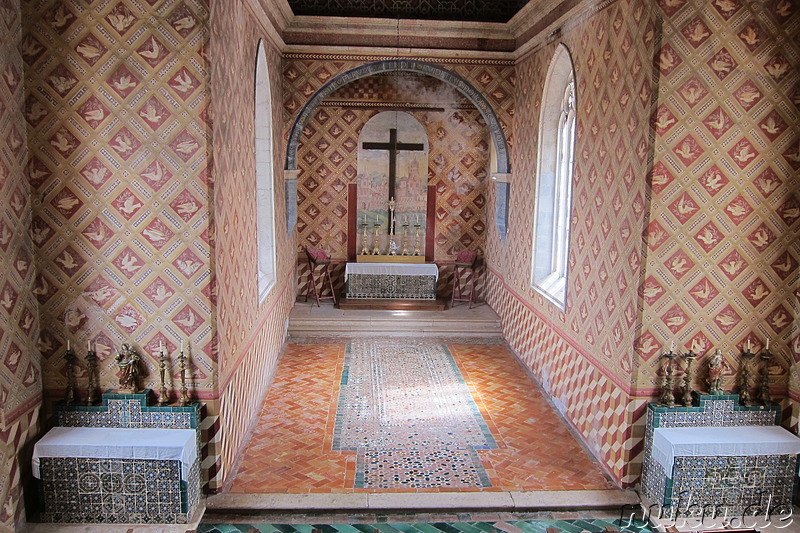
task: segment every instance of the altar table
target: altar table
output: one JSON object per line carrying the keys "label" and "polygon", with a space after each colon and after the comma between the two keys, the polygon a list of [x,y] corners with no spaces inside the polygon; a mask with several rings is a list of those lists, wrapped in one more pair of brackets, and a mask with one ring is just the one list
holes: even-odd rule
{"label": "altar table", "polygon": [[676,457],[702,457],[709,456],[718,457],[795,455],[800,454],[800,439],[780,426],[740,426],[736,427],[703,427],[655,428],[653,435],[653,459],[659,463],[666,472],[672,472]]}
{"label": "altar table", "polygon": [[59,427],[52,428],[34,447],[32,465],[34,477],[41,479],[42,519],[47,522],[140,523],[187,523],[199,500],[200,492],[200,476],[197,431],[192,429],[120,428],[96,427]]}
{"label": "altar table", "polygon": [[370,263],[347,263],[345,271],[345,282],[348,299],[411,299],[436,300],[436,283],[438,279],[438,268],[436,264]]}
{"label": "altar table", "polygon": [[666,519],[759,516],[781,516],[787,510],[791,511],[797,479],[798,457],[800,453],[800,438],[780,426],[780,409],[778,405],[756,406],[742,406],[737,394],[708,395],[695,393],[696,405],[669,407],[651,402],[648,406],[645,433],[643,469],[640,488],[646,508]]}

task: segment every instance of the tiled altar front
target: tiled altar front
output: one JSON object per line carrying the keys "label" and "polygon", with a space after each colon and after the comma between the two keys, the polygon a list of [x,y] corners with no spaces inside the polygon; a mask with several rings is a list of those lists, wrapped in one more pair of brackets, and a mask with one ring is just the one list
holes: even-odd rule
{"label": "tiled altar front", "polygon": [[[78,428],[108,428],[109,449],[104,452],[104,457],[44,457],[39,458],[41,521],[48,522],[88,523],[187,523],[200,502],[201,486],[199,443],[200,404],[196,402],[186,406],[148,406],[149,388],[140,393],[124,394],[109,392],[103,394],[102,406],[59,405],[55,407],[55,426]],[[111,442],[112,431],[124,430],[195,430],[195,436],[191,441],[193,460],[187,465],[178,460],[166,459],[118,458]]]}
{"label": "tiled altar front", "polygon": [[654,459],[654,431],[660,428],[694,428],[700,431],[710,428],[774,427],[780,424],[780,411],[777,405],[747,407],[739,406],[739,396],[735,394],[720,395],[699,395],[699,406],[670,408],[654,403],[649,403],[646,422],[645,449],[641,491],[648,504],[658,508],[658,514],[663,517],[735,517],[779,514],[791,509],[792,499],[797,479],[797,454],[742,455],[712,455],[684,456],[676,454],[671,472],[667,472],[660,462]]}

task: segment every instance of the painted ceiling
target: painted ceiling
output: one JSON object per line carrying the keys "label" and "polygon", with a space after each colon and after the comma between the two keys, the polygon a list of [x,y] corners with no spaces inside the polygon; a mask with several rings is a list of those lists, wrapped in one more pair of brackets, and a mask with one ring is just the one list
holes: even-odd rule
{"label": "painted ceiling", "polygon": [[484,22],[508,22],[529,0],[353,0],[288,0],[289,5],[295,15],[404,19],[443,20]]}

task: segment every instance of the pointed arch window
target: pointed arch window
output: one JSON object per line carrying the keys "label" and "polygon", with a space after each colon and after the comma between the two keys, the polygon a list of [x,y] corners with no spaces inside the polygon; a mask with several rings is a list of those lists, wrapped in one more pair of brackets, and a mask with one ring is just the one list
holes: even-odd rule
{"label": "pointed arch window", "polygon": [[566,301],[572,190],[576,118],[575,93],[575,77],[568,49],[563,45],[559,45],[548,71],[541,107],[538,158],[533,229],[533,240],[532,287],[561,308],[566,309]]}
{"label": "pointed arch window", "polygon": [[269,79],[268,65],[263,41],[259,41],[256,59],[254,117],[256,184],[256,208],[257,212],[256,235],[258,254],[258,280],[259,302],[263,301],[276,282],[275,224],[274,215],[274,178],[272,140],[272,100]]}

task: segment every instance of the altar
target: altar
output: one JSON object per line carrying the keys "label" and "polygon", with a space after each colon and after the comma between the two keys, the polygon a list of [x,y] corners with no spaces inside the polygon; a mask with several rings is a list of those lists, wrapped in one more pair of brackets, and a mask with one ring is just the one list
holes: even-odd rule
{"label": "altar", "polygon": [[347,263],[345,270],[345,282],[347,299],[403,299],[436,300],[436,283],[438,279],[438,268],[436,264],[430,263],[417,264],[401,263]]}

